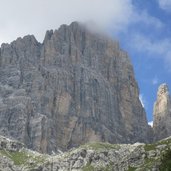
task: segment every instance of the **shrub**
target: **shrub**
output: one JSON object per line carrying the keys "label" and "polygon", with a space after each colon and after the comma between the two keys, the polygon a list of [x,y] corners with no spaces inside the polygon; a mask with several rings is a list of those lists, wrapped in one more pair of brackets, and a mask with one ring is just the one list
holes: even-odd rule
{"label": "shrub", "polygon": [[163,155],[161,159],[161,163],[159,167],[159,170],[162,171],[171,171],[171,149],[170,149],[166,151]]}

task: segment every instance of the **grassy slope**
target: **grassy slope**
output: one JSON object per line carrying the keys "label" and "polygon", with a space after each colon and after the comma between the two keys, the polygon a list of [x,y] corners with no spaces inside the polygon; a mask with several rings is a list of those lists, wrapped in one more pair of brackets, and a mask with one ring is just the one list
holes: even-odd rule
{"label": "grassy slope", "polygon": [[[0,155],[8,158],[13,161],[15,165],[19,166],[23,166],[29,170],[30,168],[30,170],[37,167],[38,165],[42,165],[43,163],[48,162],[48,158],[50,158],[46,155],[43,155],[26,150],[22,150],[17,152],[13,152],[4,150],[0,150]],[[160,165],[160,170],[165,171],[164,168],[169,168],[171,171],[171,149],[170,151],[171,145],[171,137],[170,139],[166,139],[155,143],[153,144],[149,144],[143,145],[144,148],[146,153],[149,153],[150,151],[154,151],[160,147],[158,146],[165,145],[163,150],[161,151],[161,155],[157,158],[145,158],[145,162],[141,167],[142,170],[151,169],[153,165],[154,166],[156,162],[161,164]],[[90,149],[96,151],[106,150],[117,149],[121,148],[121,146],[116,144],[102,143],[88,143],[90,144],[83,145],[76,149],[65,153],[63,158],[68,158],[74,153],[78,153],[76,152],[80,150],[78,149]],[[81,169],[84,171],[108,171],[112,171],[112,163],[107,165],[106,167],[101,167],[95,168],[89,163]],[[136,170],[136,168],[130,166],[128,170],[128,171],[132,171]]]}

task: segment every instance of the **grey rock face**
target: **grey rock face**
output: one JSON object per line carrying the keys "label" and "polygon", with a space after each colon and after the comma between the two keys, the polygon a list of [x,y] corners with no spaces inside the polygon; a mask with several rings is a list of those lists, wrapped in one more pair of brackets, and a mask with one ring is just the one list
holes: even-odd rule
{"label": "grey rock face", "polygon": [[23,142],[30,148],[43,152],[51,152],[60,149],[64,150],[91,141],[106,141],[112,143],[124,143],[128,142],[132,143],[137,141],[144,142],[148,140],[148,132],[150,128],[148,127],[144,110],[139,100],[139,92],[137,84],[134,77],[134,72],[127,53],[120,49],[118,43],[104,36],[93,33],[84,26],[75,22],[68,26],[63,24],[58,30],[52,31],[47,31],[45,38],[42,44],[38,43],[34,36],[25,36],[23,39],[19,38],[10,44],[2,44],[0,51],[0,134],[12,137]]}
{"label": "grey rock face", "polygon": [[20,142],[6,138],[7,137],[0,136],[0,150],[7,150],[13,152],[19,151],[21,149],[25,147],[24,144],[23,144]]}
{"label": "grey rock face", "polygon": [[162,139],[167,137],[171,135],[171,100],[170,98],[168,86],[165,84],[161,84],[158,89],[157,95],[157,99],[154,105],[154,113],[153,111],[154,122],[153,126],[155,139],[156,140]]}

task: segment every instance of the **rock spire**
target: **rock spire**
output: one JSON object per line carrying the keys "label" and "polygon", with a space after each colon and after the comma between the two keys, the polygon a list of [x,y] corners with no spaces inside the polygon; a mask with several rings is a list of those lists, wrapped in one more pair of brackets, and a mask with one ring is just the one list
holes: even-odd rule
{"label": "rock spire", "polygon": [[171,101],[169,93],[169,90],[167,84],[164,83],[159,86],[157,94],[157,99],[154,105],[153,118],[154,116],[153,130],[154,128],[154,136],[155,140],[159,140],[160,139],[165,138],[171,135]]}

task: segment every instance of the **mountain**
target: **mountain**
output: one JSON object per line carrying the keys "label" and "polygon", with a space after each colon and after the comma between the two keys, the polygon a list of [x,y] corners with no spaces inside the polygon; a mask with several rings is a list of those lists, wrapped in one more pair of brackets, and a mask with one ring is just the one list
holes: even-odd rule
{"label": "mountain", "polygon": [[154,122],[153,126],[154,134],[154,139],[155,141],[158,140],[165,138],[169,136],[171,136],[171,101],[169,93],[169,90],[167,84],[164,83],[159,86],[157,94],[157,99],[154,105],[154,110],[153,114]]}
{"label": "mountain", "polygon": [[93,32],[83,25],[74,21],[69,25],[62,25],[58,30],[52,31],[47,31],[43,43],[39,43],[32,34],[23,38],[19,38],[10,44],[2,44],[0,51],[0,134],[5,136],[14,138],[25,144],[29,148],[45,153],[51,153],[59,150],[66,150],[88,142],[96,141],[114,143],[123,143],[148,142],[151,130],[147,123],[145,111],[139,99],[139,90],[134,75],[133,68],[127,53],[120,48],[118,42],[110,39],[106,36]]}

